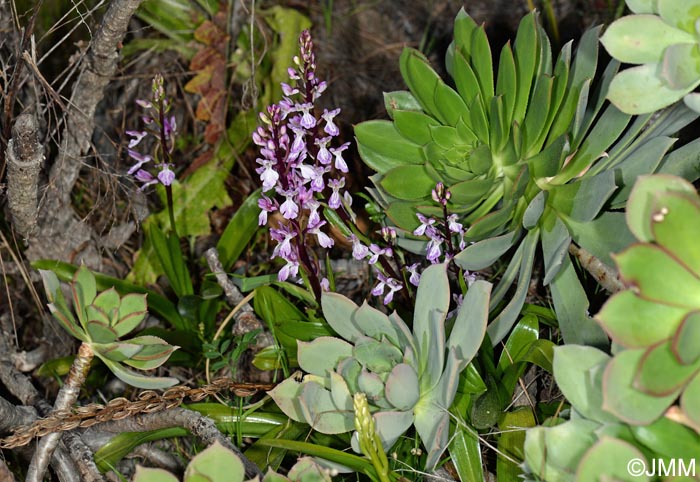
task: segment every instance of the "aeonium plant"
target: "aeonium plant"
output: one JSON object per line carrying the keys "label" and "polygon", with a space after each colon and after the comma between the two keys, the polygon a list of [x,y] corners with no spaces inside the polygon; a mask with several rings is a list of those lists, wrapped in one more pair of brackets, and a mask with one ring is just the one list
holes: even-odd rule
{"label": "aeonium plant", "polygon": [[[447,446],[449,437],[449,409],[455,397],[460,372],[467,366],[480,347],[485,333],[491,284],[477,280],[469,289],[453,320],[446,320],[451,302],[446,263],[429,266],[423,273],[417,291],[412,331],[396,312],[387,315],[365,303],[360,307],[340,294],[324,293],[322,297],[323,316],[339,337],[321,337],[309,343],[299,342],[297,358],[300,366],[307,374],[301,382],[290,377],[269,393],[285,414],[294,420],[307,423],[320,433],[334,434],[348,432],[355,428],[353,396],[364,392],[383,449],[387,450],[413,425],[427,449],[426,468],[433,469]],[[355,435],[352,446],[359,452],[361,448]],[[451,330],[446,337],[446,321],[453,322]]]}
{"label": "aeonium plant", "polygon": [[[454,21],[454,40],[447,53],[446,64],[455,88],[438,76],[422,53],[406,47],[400,58],[401,73],[409,90],[385,94],[385,103],[390,120],[365,121],[354,128],[362,160],[376,172],[370,192],[385,214],[386,222],[396,227],[400,247],[423,251],[420,233],[422,223],[415,214],[440,218],[444,209],[431,203],[431,192],[439,181],[451,195],[446,208],[465,229],[463,240],[469,245],[453,259],[464,270],[480,270],[507,256],[509,262],[491,298],[491,309],[496,312],[488,330],[494,344],[505,338],[517,319],[526,298],[537,251],[542,251],[544,266],[543,283],[550,288],[563,339],[568,343],[606,344],[605,335],[587,313],[588,301],[568,252],[572,240],[607,264],[613,264],[608,253],[620,250],[633,240],[618,209],[623,207],[636,176],[665,170],[664,155],[676,140],[670,137],[698,115],[682,105],[654,116],[647,114],[636,119],[605,102],[605,91],[620,64],[612,61],[595,87],[591,80],[596,76],[599,28],[590,30],[581,37],[575,56],[569,42],[555,58],[548,39],[534,12],[522,19],[512,48],[510,42],[502,48],[496,70],[485,31],[462,9]],[[689,151],[681,162],[688,166],[696,160]],[[516,291],[506,299],[513,283]]]}
{"label": "aeonium plant", "polygon": [[164,388],[177,384],[178,380],[174,378],[146,376],[133,371],[125,366],[141,370],[154,369],[163,364],[178,347],[172,346],[160,338],[153,336],[141,336],[129,339],[122,339],[139,325],[147,315],[147,307],[146,294],[129,294],[121,297],[113,287],[97,294],[95,276],[83,265],[76,272],[70,287],[72,298],[72,310],[64,298],[58,278],[52,271],[40,270],[49,302],[49,308],[53,315],[67,332],[82,342],[80,352],[91,356],[96,355],[119,379],[132,386],[149,389]]}

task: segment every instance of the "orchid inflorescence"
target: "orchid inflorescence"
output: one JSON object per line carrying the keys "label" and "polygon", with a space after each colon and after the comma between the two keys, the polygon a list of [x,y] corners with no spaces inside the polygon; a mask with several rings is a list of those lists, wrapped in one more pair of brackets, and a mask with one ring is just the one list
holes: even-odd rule
{"label": "orchid inflorescence", "polygon": [[[137,99],[136,103],[148,112],[140,118],[146,127],[141,131],[130,130],[125,133],[131,137],[128,146],[128,155],[137,162],[128,171],[128,175],[134,175],[137,180],[143,183],[141,190],[151,185],[160,183],[165,186],[170,186],[176,176],[172,168],[171,155],[174,149],[174,136],[177,128],[175,116],[167,116],[172,104],[165,98],[164,81],[161,74],[156,74],[152,83],[152,100]],[[149,135],[154,137],[156,145],[152,155],[142,153],[134,149]]]}
{"label": "orchid inflorescence", "polygon": [[293,58],[295,67],[288,69],[290,84],[282,83],[284,97],[279,103],[271,105],[260,116],[262,123],[253,134],[253,141],[260,149],[257,172],[261,177],[263,194],[259,201],[260,212],[259,225],[265,225],[268,220],[268,214],[278,211],[284,219],[270,229],[271,236],[277,243],[272,258],[282,258],[287,264],[278,272],[278,280],[283,281],[298,275],[300,266],[308,277],[317,296],[322,288],[327,286],[316,260],[307,253],[305,239],[310,235],[315,236],[319,245],[328,250],[335,242],[321,229],[328,223],[320,211],[323,203],[335,211],[342,207],[350,213],[351,195],[344,190],[345,180],[342,174],[349,171],[342,154],[350,144],[345,143],[337,147],[331,147],[333,139],[341,133],[334,121],[341,109],[324,110],[318,119],[314,113],[315,103],[326,89],[327,84],[316,76],[316,62],[310,33],[305,31],[299,36],[300,55]]}

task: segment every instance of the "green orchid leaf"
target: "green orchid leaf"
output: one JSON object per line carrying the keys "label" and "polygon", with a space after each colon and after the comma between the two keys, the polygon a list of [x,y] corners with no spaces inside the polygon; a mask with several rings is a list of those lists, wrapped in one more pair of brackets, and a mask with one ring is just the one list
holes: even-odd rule
{"label": "green orchid leaf", "polygon": [[278,325],[276,329],[276,334],[302,341],[311,341],[319,337],[323,337],[332,336],[333,334],[326,323],[322,322],[298,321],[287,321]]}
{"label": "green orchid leaf", "polygon": [[366,458],[355,455],[318,444],[298,441],[294,440],[276,439],[262,439],[257,442],[260,446],[278,448],[303,453],[324,459],[347,467],[355,471],[376,477],[375,470],[370,462]]}
{"label": "green orchid leaf", "polygon": [[258,227],[258,217],[260,210],[258,203],[261,194],[260,190],[256,190],[249,195],[238,207],[235,213],[226,226],[216,246],[222,266],[224,270],[229,270],[241,255],[257,231]]}
{"label": "green orchid leaf", "polygon": [[520,321],[516,324],[506,342],[497,366],[498,372],[502,373],[507,367],[515,364],[521,361],[523,356],[527,354],[531,346],[539,338],[539,324],[537,316],[529,314],[522,316]]}
{"label": "green orchid leaf", "polygon": [[449,451],[452,461],[461,481],[472,480],[477,481],[484,480],[483,464],[478,434],[468,427],[460,424],[456,428],[449,447]]}
{"label": "green orchid leaf", "polygon": [[500,422],[499,427],[502,433],[498,440],[498,454],[496,464],[496,469],[499,481],[510,482],[518,482],[522,480],[523,472],[519,465],[513,462],[513,460],[524,460],[523,446],[526,436],[526,431],[536,425],[536,421],[533,413],[531,407],[519,407],[514,410],[506,413]]}
{"label": "green orchid leaf", "polygon": [[644,350],[624,350],[616,355],[608,364],[603,374],[603,409],[607,412],[628,423],[635,425],[649,424],[659,418],[678,395],[678,391],[662,397],[653,397],[633,388],[633,383],[639,363],[644,355]]}

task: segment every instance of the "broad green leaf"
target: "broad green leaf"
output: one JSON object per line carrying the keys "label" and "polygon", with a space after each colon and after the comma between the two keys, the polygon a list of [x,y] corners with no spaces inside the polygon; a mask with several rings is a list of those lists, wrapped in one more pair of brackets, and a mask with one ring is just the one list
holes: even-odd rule
{"label": "broad green leaf", "polygon": [[522,133],[523,141],[521,151],[526,157],[530,157],[540,151],[546,137],[547,120],[549,116],[554,79],[549,76],[539,76],[536,80],[529,107],[524,120]]}
{"label": "broad green leaf", "polygon": [[639,115],[659,110],[676,102],[693,88],[675,89],[669,88],[657,74],[659,66],[655,64],[645,64],[627,69],[617,74],[611,83],[607,97],[618,109],[629,114]]}
{"label": "broad green leaf", "polygon": [[323,292],[321,300],[323,314],[331,328],[343,338],[351,342],[355,342],[359,338],[364,335],[353,322],[353,318],[354,314],[358,308],[356,304],[341,294],[329,292]]}
{"label": "broad green leaf", "polygon": [[436,181],[430,177],[422,165],[407,165],[393,168],[385,174],[381,181],[382,188],[396,198],[404,200],[418,200],[427,198],[435,187]]}
{"label": "broad green leaf", "polygon": [[[443,323],[448,311],[450,302],[450,292],[445,263],[429,266],[423,273],[417,291],[413,322],[413,331],[415,339],[418,344],[419,356],[422,361],[428,359],[428,348],[431,340],[438,337],[438,330],[442,329],[444,338],[444,328]],[[440,356],[444,356],[444,344],[441,348],[443,352]]]}
{"label": "broad green leaf", "polygon": [[560,213],[579,222],[590,222],[598,215],[607,200],[616,188],[614,171],[608,171],[596,176],[590,177],[585,177],[580,180],[563,185],[551,190],[548,205]]}
{"label": "broad green leaf", "polygon": [[644,353],[644,350],[624,350],[611,359],[606,368],[603,377],[603,409],[609,413],[628,423],[636,425],[648,424],[658,419],[678,396],[678,391],[664,397],[654,397],[643,393],[632,387],[638,365]]}
{"label": "broad green leaf", "polygon": [[139,465],[136,469],[133,480],[133,482],[179,482],[177,478],[166,470],[154,468],[146,468]]}
{"label": "broad green leaf", "polygon": [[700,356],[700,320],[700,312],[695,311],[688,314],[682,322],[674,336],[671,348],[676,358],[680,363],[685,365],[694,364]]}
{"label": "broad green leaf", "polygon": [[612,57],[624,63],[637,64],[660,63],[667,48],[675,44],[684,43],[695,43],[694,35],[673,27],[659,17],[651,15],[628,15],[617,20],[608,27],[600,41]]}
{"label": "broad green leaf", "polygon": [[445,119],[447,125],[456,125],[460,118],[468,113],[467,105],[457,92],[443,82],[438,82],[436,86],[435,95],[434,99],[436,107],[440,112],[443,119]]}
{"label": "broad green leaf", "polygon": [[544,211],[547,199],[549,193],[546,191],[540,191],[530,202],[524,212],[522,224],[524,228],[529,230],[536,226],[540,219]]}
{"label": "broad green leaf", "polygon": [[236,212],[227,225],[217,243],[217,250],[219,254],[219,258],[224,270],[229,270],[240,256],[250,241],[257,231],[258,225],[258,214],[261,213],[257,203],[260,196],[260,191],[256,190],[248,196],[244,202],[239,206]]}
{"label": "broad green leaf", "polygon": [[[109,289],[104,291],[97,295],[93,303],[94,306],[102,310],[105,314],[110,313],[112,309],[120,307],[120,298],[116,290],[113,287]],[[143,309],[139,311],[145,311],[146,309],[146,304],[144,300]],[[138,311],[140,310],[132,310],[134,311]]]}
{"label": "broad green leaf", "polygon": [[473,271],[483,269],[489,266],[506,253],[513,245],[519,234],[516,230],[503,235],[485,239],[468,246],[454,258],[457,265],[463,269]]}
{"label": "broad green leaf", "polygon": [[[423,113],[409,110],[395,110],[393,114],[394,116],[394,125],[399,134],[413,143],[420,145],[425,145],[432,141],[431,131],[431,127],[436,127],[441,125],[437,120]],[[358,138],[358,142],[362,142],[358,133],[358,129],[361,129],[365,123],[360,123],[355,128],[356,135]],[[417,161],[423,157],[419,157],[412,157]],[[404,139],[403,145],[409,145]],[[377,123],[382,121],[373,121]]]}
{"label": "broad green leaf", "polygon": [[551,211],[549,211],[542,223],[541,233],[543,257],[544,257],[545,273],[543,283],[546,287],[557,274],[563,262],[565,257],[568,257],[568,249],[571,243],[571,237],[565,224]]}
{"label": "broad green leaf", "polygon": [[596,317],[613,341],[627,348],[644,348],[668,339],[674,334],[686,315],[687,309],[676,307],[670,305],[649,301],[629,289],[616,294],[605,303]]}
{"label": "broad green leaf", "polygon": [[[621,276],[625,283],[636,286],[642,296],[646,299],[657,302],[692,309],[700,308],[700,279],[681,264],[666,250],[657,245],[645,244],[636,244],[614,257],[619,269]],[[659,273],[664,273],[663,277],[659,277]],[[668,283],[669,278],[674,283]]]}
{"label": "broad green leaf", "polygon": [[[683,411],[696,426],[700,424],[700,374],[696,374],[695,376],[686,386],[681,397],[680,404]],[[696,449],[695,454],[696,460],[698,457],[698,452]]]}
{"label": "broad green leaf", "polygon": [[90,320],[85,325],[87,333],[91,341],[98,343],[106,343],[114,341],[118,338],[117,332],[106,323],[95,320]]}
{"label": "broad green leaf", "polygon": [[72,286],[79,289],[77,292],[77,299],[73,299],[78,303],[74,308],[78,314],[94,301],[97,293],[96,283],[94,275],[83,265],[74,273]]}
{"label": "broad green leaf", "polygon": [[630,427],[637,441],[655,452],[669,458],[692,459],[696,457],[700,454],[700,436],[691,429],[671,420],[666,417],[662,417],[650,424]]}
{"label": "broad green leaf", "polygon": [[332,337],[320,337],[308,343],[300,341],[298,344],[298,351],[297,356],[300,367],[305,371],[322,377],[327,375],[326,371],[332,371],[340,360],[349,357],[353,356],[353,346],[343,340]]}
{"label": "broad green leaf", "polygon": [[[682,29],[691,34],[696,35],[695,19],[697,18],[700,10],[700,2],[697,0],[686,0],[682,2],[677,2],[666,0],[657,0],[655,3],[656,7],[655,10],[661,17],[666,22],[674,27]],[[689,42],[696,42],[695,38]]]}
{"label": "broad green leaf", "polygon": [[681,263],[696,275],[700,277],[700,246],[697,242],[700,238],[700,200],[697,195],[693,195],[682,193],[663,193],[656,196],[652,206],[652,215],[651,229],[655,241],[663,246]]}
{"label": "broad green leaf", "polygon": [[214,441],[214,443],[191,459],[191,460],[185,471],[184,478],[185,482],[196,482],[226,480],[232,482],[242,482],[245,478],[245,469],[243,463],[237,455],[231,450],[226,448],[217,441]]}
{"label": "broad green leaf", "polygon": [[601,351],[593,347],[574,345],[566,345],[555,348],[554,355],[553,371],[557,384],[566,398],[578,412],[588,419],[603,423],[608,422],[614,422],[615,418],[602,410],[602,377],[605,363],[611,358]]}
{"label": "broad green leaf", "polygon": [[676,44],[668,47],[664,53],[664,57],[659,74],[662,79],[670,89],[678,90],[683,89],[694,89],[700,82],[700,48],[695,40],[691,43]]}
{"label": "broad green leaf", "polygon": [[522,357],[526,354],[531,346],[539,338],[539,327],[538,318],[533,315],[529,314],[523,316],[520,321],[516,324],[512,332],[506,342],[503,351],[500,356],[497,368],[499,372],[503,372],[505,368],[521,361]]}
{"label": "broad green leaf", "polygon": [[473,30],[471,41],[471,60],[480,88],[484,102],[489,103],[494,94],[492,55],[490,47],[484,26],[483,25]]}
{"label": "broad green leaf", "polygon": [[434,101],[434,94],[437,84],[443,82],[438,75],[430,66],[424,55],[415,49],[405,48],[400,57],[400,70],[403,78],[411,92],[421,105],[424,111],[435,117],[443,124],[447,124],[446,120],[441,114]]}
{"label": "broad green leaf", "polygon": [[[386,158],[392,159],[397,165],[408,164],[421,164],[423,160],[422,152],[419,145],[412,142],[406,137],[404,137],[393,123],[389,121],[377,120],[363,122],[355,126],[355,134],[357,138],[358,144]],[[384,172],[383,170],[375,169],[380,172]]]}
{"label": "broad green leaf", "polygon": [[666,342],[650,348],[645,352],[638,365],[634,382],[634,388],[653,396],[662,397],[678,392],[700,369],[700,360],[696,360],[690,364],[680,364],[671,349],[671,342]]}
{"label": "broad green leaf", "polygon": [[658,174],[656,175],[640,176],[634,186],[630,195],[626,213],[626,220],[630,230],[639,240],[648,242],[654,239],[652,228],[652,216],[656,202],[655,198],[662,193],[673,192],[695,194],[695,188],[688,182],[681,178],[667,174]]}
{"label": "broad green leaf", "polygon": [[478,279],[468,290],[460,307],[447,343],[448,350],[454,349],[459,361],[458,370],[461,372],[477,353],[482,343],[486,330],[489,308],[489,300],[492,284]]}
{"label": "broad green leaf", "polygon": [[348,432],[354,428],[354,413],[349,411],[339,410],[332,400],[330,392],[314,382],[307,382],[302,385],[299,397],[299,405],[307,423],[319,432],[327,434],[336,434]]}
{"label": "broad green leaf", "polygon": [[625,220],[625,213],[605,211],[593,221],[580,223],[568,218],[566,223],[574,242],[585,249],[609,267],[615,267],[612,259],[611,254],[622,250],[634,242],[634,237],[627,227]]}
{"label": "broad green leaf", "polygon": [[383,96],[386,110],[390,118],[394,118],[395,110],[414,111],[420,112],[422,109],[415,97],[408,91],[395,91],[393,92],[384,92]]}
{"label": "broad green leaf", "polygon": [[365,458],[345,452],[321,445],[293,440],[275,439],[261,439],[257,442],[260,446],[279,448],[314,456],[343,465],[355,471],[376,477],[376,472],[370,462]]}
{"label": "broad green leaf", "polygon": [[403,363],[399,363],[393,367],[386,380],[385,385],[385,394],[387,401],[393,405],[397,410],[409,410],[414,407],[420,396],[418,376],[415,371],[410,365]]}
{"label": "broad green leaf", "polygon": [[302,31],[311,27],[311,20],[298,10],[277,5],[265,10],[264,17],[269,26],[278,34],[278,42],[270,53],[272,65],[269,82],[265,87],[270,90],[270,102],[275,102],[282,98],[280,83],[289,80],[288,68],[290,60],[299,53],[299,36]]}
{"label": "broad green leaf", "polygon": [[[582,482],[599,482],[601,473],[607,475],[611,480],[632,482],[643,481],[648,481],[649,477],[644,474],[637,474],[631,471],[637,466],[630,465],[630,461],[637,460],[646,460],[643,453],[633,445],[621,440],[607,437],[603,437],[585,453],[580,462],[576,471],[576,480]],[[641,466],[646,470],[646,464]]]}
{"label": "broad green leaf", "polygon": [[478,99],[479,104],[484,102],[480,95],[480,91],[479,82],[474,71],[462,52],[458,51],[454,55],[453,75],[456,87],[460,95],[467,105],[471,106],[474,101]]}
{"label": "broad green leaf", "polygon": [[627,7],[633,12],[638,14],[653,13],[657,13],[657,6],[658,0],[626,0]]}
{"label": "broad green leaf", "polygon": [[[94,453],[94,458],[98,468],[101,472],[106,472],[116,467],[117,463],[134,450],[138,446],[152,441],[170,438],[187,436],[190,433],[184,428],[176,427],[162,429],[142,432],[127,432],[121,433],[113,437]],[[138,477],[139,471],[145,471],[144,475],[150,475],[154,469],[145,469],[137,465],[136,477]],[[158,479],[147,478],[143,479],[135,478],[134,481],[151,482]],[[169,482],[171,480],[178,482],[177,479],[165,479]]]}
{"label": "broad green leaf", "polygon": [[504,108],[504,117],[503,122],[510,128],[512,122],[516,99],[517,78],[515,61],[510,43],[507,43],[501,51],[498,69],[498,73],[495,92],[497,96],[502,96]]}
{"label": "broad green leaf", "polygon": [[303,385],[293,377],[290,377],[281,382],[272,390],[267,393],[275,402],[278,407],[290,418],[298,422],[306,422],[304,413],[301,407],[300,398]]}
{"label": "broad green leaf", "polygon": [[537,25],[537,14],[532,12],[521,20],[517,33],[514,46],[517,80],[516,98],[513,119],[517,123],[522,125],[528,105],[530,97],[530,91],[534,75],[539,64],[540,46],[540,31]]}

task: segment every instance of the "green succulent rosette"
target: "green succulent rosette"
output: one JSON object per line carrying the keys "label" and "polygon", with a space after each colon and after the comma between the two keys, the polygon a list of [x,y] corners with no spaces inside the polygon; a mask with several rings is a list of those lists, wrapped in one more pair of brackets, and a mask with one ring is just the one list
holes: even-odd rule
{"label": "green succulent rosette", "polygon": [[[365,304],[358,306],[340,294],[324,293],[322,300],[323,313],[330,326],[341,338],[321,337],[309,343],[299,342],[298,364],[308,374],[300,381],[290,377],[268,393],[285,413],[294,420],[307,423],[317,431],[329,434],[349,432],[355,428],[353,398],[356,393],[365,393],[383,449],[387,450],[413,425],[428,451],[426,465],[428,469],[433,469],[448,444],[450,419],[447,411],[455,397],[460,374],[477,352],[483,340],[488,316],[488,302],[491,285],[484,281],[477,281],[470,287],[456,316],[450,334],[446,337],[445,324],[450,302],[450,290],[445,264],[431,266],[424,271],[418,288],[412,330],[395,312],[387,315]],[[360,452],[357,438],[353,436],[353,447]]]}
{"label": "green succulent rosette", "polygon": [[63,294],[59,280],[54,272],[46,270],[40,270],[49,302],[49,308],[54,317],[68,333],[90,347],[96,356],[120,379],[126,383],[135,387],[149,389],[169,387],[178,383],[178,379],[166,377],[150,377],[131,370],[127,366],[141,370],[147,370],[156,368],[163,364],[178,347],[170,345],[159,337],[147,335],[126,339],[121,339],[130,333],[143,321],[147,314],[146,294],[128,294],[121,297],[113,287],[98,294],[94,275],[85,266],[81,266],[75,273],[70,286],[72,309],[68,304]]}
{"label": "green succulent rosette", "polygon": [[598,60],[598,28],[585,32],[573,57],[571,42],[555,57],[535,12],[522,19],[513,47],[508,43],[502,48],[495,73],[486,33],[462,9],[454,23],[454,41],[448,51],[446,63],[455,88],[439,77],[419,51],[407,47],[400,58],[401,73],[410,91],[386,93],[386,107],[391,120],[365,121],[354,128],[362,160],[376,172],[370,192],[389,224],[398,227],[400,245],[420,253],[424,245],[412,233],[418,224],[416,212],[442,217],[442,210],[431,202],[431,191],[439,181],[452,193],[447,207],[467,228],[465,240],[472,243],[454,261],[465,270],[480,270],[508,255],[509,262],[491,299],[492,321],[488,331],[494,344],[505,338],[520,314],[529,286],[536,255],[541,251],[544,262],[543,284],[549,286],[564,341],[604,346],[607,338],[587,313],[588,301],[567,251],[572,240],[611,266],[610,255],[634,241],[619,210],[625,205],[633,182],[639,175],[675,169],[696,177],[698,173],[684,168],[694,162],[693,149],[678,150],[672,167],[665,154],[675,141],[671,136],[698,115],[683,105],[656,115],[646,114],[635,119],[605,101],[605,93],[620,64],[613,60],[593,86]]}

